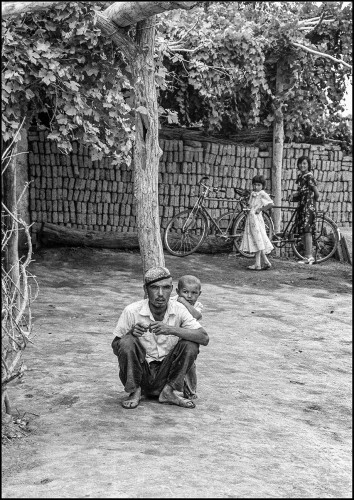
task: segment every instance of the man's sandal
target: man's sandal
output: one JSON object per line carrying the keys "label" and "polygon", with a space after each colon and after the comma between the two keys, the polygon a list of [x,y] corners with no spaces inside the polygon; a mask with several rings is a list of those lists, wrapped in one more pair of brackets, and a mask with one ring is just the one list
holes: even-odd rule
{"label": "man's sandal", "polygon": [[186,408],[191,408],[189,409],[195,408],[195,404],[191,400],[183,398],[178,397],[175,401],[165,400],[158,399],[160,403],[165,404],[175,405]]}

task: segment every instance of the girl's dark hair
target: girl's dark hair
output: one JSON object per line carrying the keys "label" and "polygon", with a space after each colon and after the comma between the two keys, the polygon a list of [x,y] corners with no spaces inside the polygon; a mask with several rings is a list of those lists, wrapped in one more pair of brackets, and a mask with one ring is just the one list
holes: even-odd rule
{"label": "girl's dark hair", "polygon": [[308,171],[311,171],[312,170],[311,163],[310,159],[306,156],[302,156],[298,158],[297,163],[297,168],[303,160],[306,160],[308,164]]}
{"label": "girl's dark hair", "polygon": [[264,190],[266,183],[266,182],[263,176],[261,175],[257,175],[252,178],[252,184],[258,183],[262,184]]}

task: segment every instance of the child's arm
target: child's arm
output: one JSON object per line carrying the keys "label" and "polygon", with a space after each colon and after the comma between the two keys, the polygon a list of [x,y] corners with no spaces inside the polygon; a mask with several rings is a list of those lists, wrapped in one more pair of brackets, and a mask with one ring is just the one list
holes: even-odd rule
{"label": "child's arm", "polygon": [[273,202],[269,203],[268,204],[261,207],[255,210],[255,213],[258,214],[263,211],[263,212],[266,211],[271,208],[274,204]]}
{"label": "child's arm", "polygon": [[183,304],[191,314],[196,320],[200,320],[202,318],[202,314],[193,306],[183,297],[178,297],[177,301]]}

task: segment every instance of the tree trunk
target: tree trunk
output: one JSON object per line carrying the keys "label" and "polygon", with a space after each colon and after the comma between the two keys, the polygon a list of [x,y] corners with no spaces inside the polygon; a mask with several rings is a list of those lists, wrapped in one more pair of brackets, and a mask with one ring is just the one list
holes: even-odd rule
{"label": "tree trunk", "polygon": [[139,244],[137,232],[110,232],[92,231],[80,230],[44,222],[39,233],[40,244],[46,246],[77,246],[103,248],[122,249],[139,249]]}
{"label": "tree trunk", "polygon": [[[85,247],[116,249],[122,249],[139,250],[138,232],[112,232],[90,231],[80,230],[48,223],[43,223],[39,236],[40,242],[45,246],[62,246]],[[227,242],[210,234],[198,250],[197,253],[210,253],[231,252],[233,248],[232,242]],[[178,235],[169,235],[172,240],[176,237],[176,243],[179,239]]]}
{"label": "tree trunk", "polygon": [[164,266],[165,262],[160,232],[158,192],[158,179],[159,159],[162,153],[158,141],[158,112],[155,79],[154,51],[155,37],[155,16],[137,24],[136,42],[140,49],[132,69],[134,91],[135,89],[135,140],[133,157],[134,165],[134,194],[136,206],[136,221],[143,266],[143,273],[152,266]]}
{"label": "tree trunk", "polygon": [[[275,205],[280,206],[282,199],[282,192],[281,188],[282,174],[283,149],[284,143],[284,121],[282,107],[282,96],[284,84],[283,83],[283,73],[282,64],[278,62],[276,78],[276,108],[274,112],[275,119],[273,129],[273,154],[272,177],[272,192],[275,196],[274,201]],[[280,232],[281,226],[281,208],[275,208],[273,212],[273,217],[275,229],[275,232]]]}

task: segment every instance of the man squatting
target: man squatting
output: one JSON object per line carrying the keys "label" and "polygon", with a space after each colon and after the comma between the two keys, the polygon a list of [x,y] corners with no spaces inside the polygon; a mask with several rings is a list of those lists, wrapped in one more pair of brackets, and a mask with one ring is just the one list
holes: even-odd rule
{"label": "man squatting", "polygon": [[147,298],[133,303],[124,308],[113,333],[114,337],[112,344],[114,354],[118,357],[119,371],[119,376],[125,391],[130,394],[122,403],[123,408],[132,409],[138,406],[142,396],[152,397],[157,396],[160,403],[174,404],[186,408],[194,408],[196,403],[177,394],[183,391],[184,379],[199,354],[199,345],[208,345],[209,339],[207,332],[191,314],[184,305],[177,301],[169,301],[172,290],[172,278],[168,269],[164,267],[152,267],[144,274],[144,288]]}

